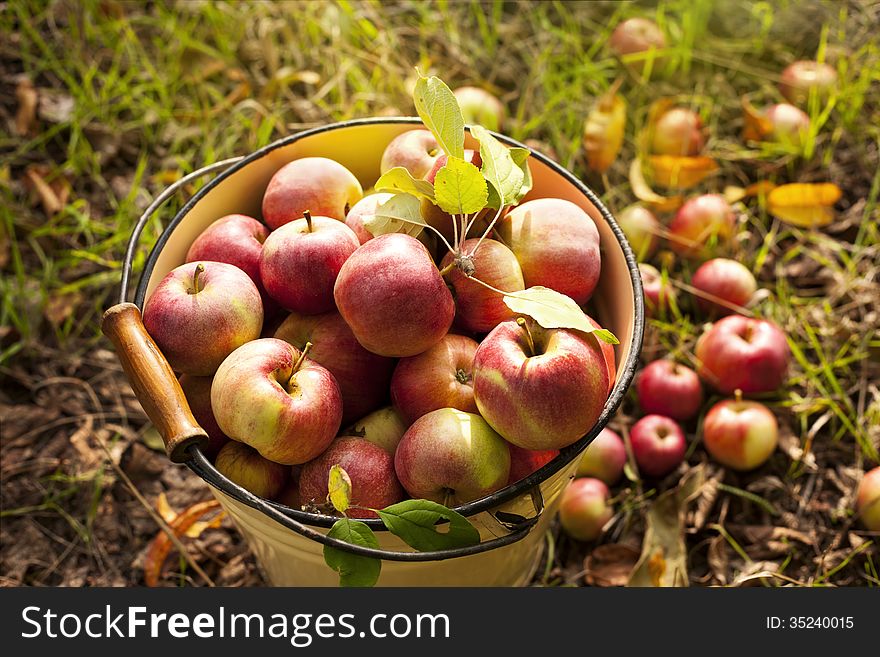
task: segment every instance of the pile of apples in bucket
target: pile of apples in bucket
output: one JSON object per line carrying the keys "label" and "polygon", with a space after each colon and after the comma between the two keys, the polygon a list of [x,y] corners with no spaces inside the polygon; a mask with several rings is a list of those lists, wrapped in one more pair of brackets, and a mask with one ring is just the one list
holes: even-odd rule
{"label": "pile of apples in bucket", "polygon": [[[219,218],[193,242],[184,264],[170,272],[145,303],[144,324],[176,372],[197,420],[210,435],[209,453],[220,473],[256,494],[294,507],[341,516],[331,533],[352,541],[374,544],[369,527],[350,519],[380,517],[393,532],[395,516],[429,508],[429,542],[401,534],[416,549],[437,548],[437,537],[478,543],[478,533],[448,507],[488,495],[540,468],[594,427],[615,381],[614,337],[584,312],[601,274],[600,237],[595,223],[580,207],[564,199],[542,198],[520,203],[531,188],[527,149],[506,147],[478,124],[469,128],[480,150],[466,150],[464,122],[454,95],[438,77],[420,77],[414,92],[415,106],[427,129],[413,129],[395,138],[382,154],[381,176],[366,197],[353,173],[331,159],[312,157],[291,161],[274,174],[262,198],[262,221],[241,214]],[[437,533],[432,526],[441,518],[466,531]]]}

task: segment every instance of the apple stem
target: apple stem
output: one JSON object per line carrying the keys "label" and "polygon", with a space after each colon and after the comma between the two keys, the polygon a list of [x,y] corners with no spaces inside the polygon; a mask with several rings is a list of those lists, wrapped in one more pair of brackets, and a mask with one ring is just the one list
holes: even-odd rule
{"label": "apple stem", "polygon": [[292,368],[291,377],[298,372],[308,353],[311,349],[313,345],[311,342],[307,342],[304,347],[299,357]]}
{"label": "apple stem", "polygon": [[455,259],[442,269],[438,272],[440,273],[441,277],[444,277],[456,267]]}
{"label": "apple stem", "polygon": [[311,214],[309,210],[305,210],[303,213],[305,219],[307,224],[308,231],[309,233],[313,232],[312,223],[312,219]]}
{"label": "apple stem", "polygon": [[535,355],[535,347],[533,338],[529,328],[526,321],[524,317],[519,317],[516,321],[518,325],[524,329],[526,337],[527,344],[529,349],[529,356],[531,357]]}
{"label": "apple stem", "polygon": [[204,264],[200,262],[196,266],[194,270],[192,282],[192,294],[197,294],[200,292],[199,283],[199,277],[205,270]]}
{"label": "apple stem", "polygon": [[737,403],[738,403],[742,402],[743,394],[741,389],[736,389],[734,392],[735,399]]}

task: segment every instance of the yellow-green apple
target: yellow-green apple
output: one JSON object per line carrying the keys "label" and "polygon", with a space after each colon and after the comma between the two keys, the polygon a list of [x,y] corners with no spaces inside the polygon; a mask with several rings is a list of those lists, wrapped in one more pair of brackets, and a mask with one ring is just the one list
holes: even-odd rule
{"label": "yellow-green apple", "polygon": [[313,345],[309,353],[309,358],[329,371],[336,380],[342,397],[343,407],[342,423],[347,424],[386,404],[388,397],[388,389],[395,364],[394,360],[372,353],[360,345],[349,327],[336,311],[317,315],[290,314],[275,332],[274,337],[285,341],[302,351],[309,342]]}
{"label": "yellow-green apple", "polygon": [[560,523],[564,531],[574,539],[582,541],[593,541],[601,535],[603,528],[613,516],[613,510],[608,506],[609,490],[605,483],[596,478],[584,477],[571,481],[563,492],[559,508]]}
{"label": "yellow-green apple", "polygon": [[471,501],[492,493],[505,486],[509,476],[510,460],[508,445],[481,416],[447,408],[433,411],[419,418],[405,433],[395,453],[395,468],[399,481],[412,497],[426,499],[449,505]]}
{"label": "yellow-green apple", "polygon": [[695,294],[696,305],[704,312],[714,317],[725,316],[737,312],[737,307],[745,307],[757,290],[757,282],[751,271],[740,262],[724,258],[714,258],[703,263],[692,276],[691,286],[706,296]]}
{"label": "yellow-green apple", "polygon": [[256,450],[243,443],[229,440],[220,450],[215,459],[215,466],[218,471],[229,479],[256,495],[265,498],[273,498],[283,489],[288,479],[289,468],[269,460],[260,455]]}
{"label": "yellow-green apple", "polygon": [[[609,394],[616,381],[616,358],[614,346],[611,344],[598,339],[598,343],[602,352],[607,367],[609,382]],[[595,328],[600,329],[604,328],[598,322],[588,315],[587,319]]]}
{"label": "yellow-green apple", "polygon": [[620,212],[617,217],[618,224],[623,231],[638,261],[650,259],[656,252],[660,242],[659,236],[661,227],[659,221],[651,211],[640,205],[631,205]]}
{"label": "yellow-green apple", "polygon": [[[513,311],[504,303],[503,295],[482,285],[466,274],[457,264],[446,274],[446,280],[452,291],[456,309],[455,320],[456,324],[467,331],[486,334],[501,322],[513,317]],[[525,290],[522,270],[513,252],[500,242],[486,238],[480,244],[478,238],[465,240],[462,250],[467,266],[472,269],[472,277],[505,293]],[[453,264],[457,257],[448,252],[441,262],[441,270]]]}
{"label": "yellow-green apple", "polygon": [[262,201],[263,218],[270,228],[275,229],[286,223],[302,218],[307,210],[315,216],[322,216],[343,221],[350,208],[362,198],[363,190],[357,178],[341,164],[331,159],[320,157],[307,157],[290,162],[277,171],[270,180]]}
{"label": "yellow-green apple", "polygon": [[650,363],[641,370],[636,382],[639,403],[643,412],[662,415],[681,421],[686,421],[696,416],[703,402],[703,392],[700,380],[696,372],[689,367],[667,359],[660,359]]}
{"label": "yellow-green apple", "polygon": [[657,24],[650,20],[642,17],[633,17],[622,22],[616,26],[610,38],[609,43],[612,52],[622,59],[629,60],[628,55],[635,55],[646,53],[644,58],[634,58],[626,63],[628,67],[637,72],[643,72],[650,57],[654,56],[653,69],[656,70],[663,60],[658,54],[650,55],[650,51],[658,51],[666,48],[666,41],[663,33]]}
{"label": "yellow-green apple", "polygon": [[508,478],[507,486],[517,482],[538,470],[558,456],[560,450],[528,450],[509,443],[510,459],[510,470]]}
{"label": "yellow-green apple", "polygon": [[604,428],[589,445],[580,458],[576,473],[577,477],[593,477],[599,479],[609,486],[614,485],[622,476],[627,457],[624,442],[618,434],[608,428]]}
{"label": "yellow-green apple", "polygon": [[[328,479],[331,468],[335,465],[341,466],[347,473],[351,482],[350,504],[354,506],[382,509],[403,499],[405,495],[395,473],[394,457],[380,447],[364,439],[352,437],[341,437],[336,439],[324,453],[302,467],[299,483],[299,495],[304,504],[323,504],[328,496]],[[348,508],[346,515],[357,518],[376,518],[377,514],[366,509]]]}
{"label": "yellow-green apple", "polygon": [[801,60],[791,64],[784,69],[780,77],[779,88],[783,96],[790,102],[800,104],[805,103],[809,96],[811,90],[815,90],[820,99],[826,97],[837,84],[838,75],[834,68],[827,64],[808,60]]}
{"label": "yellow-green apple", "polygon": [[739,399],[724,400],[715,404],[705,416],[702,427],[702,437],[705,448],[715,460],[727,467],[742,471],[752,470],[765,463],[778,445],[778,426],[774,414],[764,405],[759,402]]}
{"label": "yellow-green apple", "polygon": [[506,114],[506,108],[499,99],[489,92],[481,88],[470,86],[466,86],[455,89],[454,93],[465,122],[467,125],[477,124],[493,131],[498,131],[503,124]]}
{"label": "yellow-green apple", "polygon": [[389,406],[377,410],[360,419],[341,432],[341,435],[346,436],[360,437],[384,449],[393,456],[398,445],[408,426],[396,408]]}
{"label": "yellow-green apple", "polygon": [[598,281],[601,269],[600,242],[598,230],[593,220],[578,206],[567,200],[551,198],[543,198],[530,201],[516,207],[496,223],[496,231],[502,240],[515,254],[521,266],[526,287],[543,286],[553,289],[572,298],[579,304],[586,303],[592,294]]}
{"label": "yellow-green apple", "polygon": [[857,512],[863,525],[871,531],[880,531],[880,467],[876,467],[864,475],[858,489],[857,498]]}
{"label": "yellow-green apple", "polygon": [[392,402],[409,425],[428,412],[443,408],[452,408],[471,413],[477,413],[473,388],[473,369],[474,355],[479,345],[476,341],[463,335],[447,334],[436,344],[423,353],[399,360],[392,376],[390,389]]}
{"label": "yellow-green apple", "polygon": [[560,449],[577,441],[593,426],[601,413],[610,390],[608,370],[602,351],[595,336],[565,329],[544,329],[533,321],[522,318],[501,323],[482,341],[474,357],[474,396],[480,413],[494,429],[510,442],[522,448],[536,450]]}
{"label": "yellow-green apple", "polygon": [[273,231],[265,241],[260,260],[260,271],[267,292],[286,309],[307,314],[326,313],[334,308],[333,289],[339,272],[343,265],[360,245],[357,235],[344,223],[328,217],[312,216],[307,210],[305,217],[292,221]]}
{"label": "yellow-green apple", "polygon": [[656,121],[652,127],[651,151],[655,154],[661,155],[692,156],[698,155],[704,148],[705,142],[702,132],[702,123],[698,114],[689,109],[677,107],[667,110]]}
{"label": "yellow-green apple", "polygon": [[323,367],[306,358],[307,349],[302,352],[283,340],[264,338],[247,343],[235,350],[222,364],[215,375],[211,392],[211,403],[218,424],[225,434],[256,449],[263,457],[282,464],[291,465],[304,463],[318,456],[330,445],[340,426],[342,414],[342,398],[333,375]]}
{"label": "yellow-green apple", "polygon": [[641,473],[650,477],[662,477],[674,470],[683,462],[687,446],[683,430],[675,420],[661,415],[649,414],[637,421],[630,430],[630,441],[634,457]]}
{"label": "yellow-green apple", "polygon": [[771,135],[775,141],[799,145],[810,128],[810,120],[808,115],[795,106],[786,103],[774,104],[766,110],[765,116],[771,125]]}
{"label": "yellow-green apple", "polygon": [[668,226],[669,234],[668,241],[672,249],[681,255],[689,257],[710,257],[715,250],[724,246],[734,237],[736,226],[736,216],[731,206],[723,196],[716,194],[705,194],[691,199],[684,203]]}
{"label": "yellow-green apple", "polygon": [[434,136],[427,129],[418,129],[405,132],[393,139],[384,150],[381,161],[380,170],[382,174],[396,167],[404,167],[415,178],[423,178],[431,170],[442,151]]}
{"label": "yellow-green apple", "polygon": [[695,351],[699,366],[697,372],[703,380],[721,393],[731,394],[738,389],[747,394],[775,391],[784,383],[790,359],[790,350],[784,334],[778,326],[771,321],[732,315],[717,321],[703,333],[697,342]]}
{"label": "yellow-green apple", "polygon": [[210,398],[213,377],[208,376],[204,377],[184,374],[179,378],[179,382],[195,419],[208,435],[208,445],[202,450],[208,458],[213,458],[225,444],[229,441],[229,437],[224,434],[217,423],[212,410]]}
{"label": "yellow-green apple", "polygon": [[210,261],[184,264],[174,269],[161,281],[145,304],[143,316],[144,325],[172,367],[177,372],[201,376],[211,376],[227,356],[238,347],[260,335],[263,321],[263,307],[258,289],[246,273],[234,265]]}
{"label": "yellow-green apple", "polygon": [[363,244],[374,237],[364,226],[364,222],[373,218],[376,214],[378,206],[390,199],[394,195],[390,193],[379,193],[369,194],[355,204],[349,211],[345,219],[345,223],[357,236],[360,244]]}
{"label": "yellow-green apple", "polygon": [[639,263],[638,267],[642,279],[646,316],[650,318],[664,315],[677,299],[677,293],[668,280],[664,278],[655,267],[646,263]]}
{"label": "yellow-green apple", "polygon": [[402,234],[384,234],[360,246],[342,266],[334,290],[335,301],[340,313],[351,328],[358,341],[368,350],[381,355],[395,357],[413,356],[427,350],[445,336],[453,321],[455,309],[452,296],[425,246],[415,238]]}

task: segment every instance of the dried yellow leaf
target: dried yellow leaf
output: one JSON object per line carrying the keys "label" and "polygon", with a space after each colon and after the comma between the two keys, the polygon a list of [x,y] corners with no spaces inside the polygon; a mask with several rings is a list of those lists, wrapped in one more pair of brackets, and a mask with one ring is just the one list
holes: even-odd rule
{"label": "dried yellow leaf", "polygon": [[690,157],[686,156],[662,155],[651,155],[650,162],[654,182],[662,187],[668,188],[687,189],[694,187],[707,177],[718,170],[718,165],[712,158],[705,156]]}
{"label": "dried yellow leaf", "polygon": [[768,198],[769,211],[776,217],[783,221],[796,226],[809,228],[827,225],[832,222],[835,216],[833,206],[840,198],[842,193],[839,187],[832,183],[794,183],[777,187],[770,191]]}
{"label": "dried yellow leaf", "polygon": [[626,119],[626,103],[621,95],[609,92],[601,97],[589,114],[585,122],[583,134],[583,144],[590,168],[600,173],[607,171],[616,159],[622,146],[624,136]]}
{"label": "dried yellow leaf", "polygon": [[642,162],[638,157],[632,161],[629,171],[629,178],[633,194],[641,201],[647,204],[657,211],[662,212],[671,212],[676,210],[683,204],[683,197],[679,195],[669,197],[665,197],[655,192],[648,184],[645,179],[642,166]]}

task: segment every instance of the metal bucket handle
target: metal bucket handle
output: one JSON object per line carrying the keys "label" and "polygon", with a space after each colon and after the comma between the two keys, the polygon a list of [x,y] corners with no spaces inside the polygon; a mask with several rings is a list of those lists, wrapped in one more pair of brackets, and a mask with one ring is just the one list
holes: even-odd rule
{"label": "metal bucket handle", "polygon": [[133,227],[123,264],[118,304],[105,311],[101,329],[114,345],[126,376],[148,416],[162,436],[168,456],[173,462],[185,464],[208,483],[264,514],[290,530],[325,545],[357,555],[393,561],[419,562],[436,561],[478,554],[518,542],[527,536],[543,512],[543,499],[538,485],[530,490],[536,513],[528,518],[512,517],[502,512],[490,513],[509,533],[471,546],[446,550],[418,552],[391,551],[355,545],[326,535],[286,515],[283,511],[231,481],[214,468],[202,451],[207,442],[207,435],[194,418],[176,376],[159,348],[146,331],[139,308],[127,300],[134,254],[144,228],[156,211],[181,188],[196,179],[218,170],[227,168],[244,158],[237,157],[210,164],[183,177],[169,186],[149,205]]}

